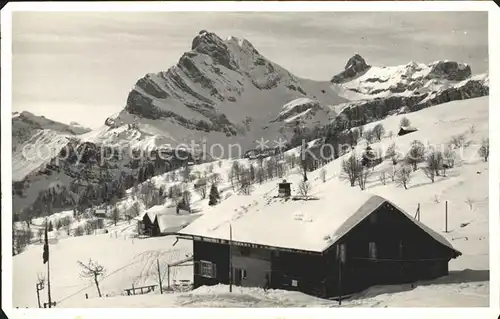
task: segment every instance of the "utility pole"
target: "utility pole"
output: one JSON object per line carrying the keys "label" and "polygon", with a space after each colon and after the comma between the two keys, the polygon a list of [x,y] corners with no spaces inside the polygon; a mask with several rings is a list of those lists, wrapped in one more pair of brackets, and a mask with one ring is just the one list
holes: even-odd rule
{"label": "utility pole", "polygon": [[40,296],[40,290],[43,290],[44,286],[43,288],[43,283],[40,283],[40,282],[36,284],[36,288],[37,298],[39,308],[43,308],[41,307]]}
{"label": "utility pole", "polygon": [[230,284],[229,288],[229,292],[232,292],[233,277],[232,262],[232,227],[230,223],[229,228],[229,282]]}
{"label": "utility pole", "polygon": [[447,234],[448,230],[448,201],[446,201],[445,204],[445,231]]}
{"label": "utility pole", "polygon": [[170,266],[171,265],[167,264],[167,287],[170,292]]}
{"label": "utility pole", "polygon": [[163,292],[162,281],[160,269],[159,259],[157,259],[157,264],[158,274],[159,282],[160,290],[160,294],[164,293]]}

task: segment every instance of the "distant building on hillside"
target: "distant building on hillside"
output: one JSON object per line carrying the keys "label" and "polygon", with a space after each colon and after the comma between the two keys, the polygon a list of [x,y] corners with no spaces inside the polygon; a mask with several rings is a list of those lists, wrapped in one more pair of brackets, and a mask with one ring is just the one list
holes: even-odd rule
{"label": "distant building on hillside", "polygon": [[137,231],[139,235],[143,235],[155,237],[156,236],[162,236],[175,233],[200,216],[199,214],[192,214],[183,209],[179,209],[176,207],[166,207],[162,205],[156,205],[145,211],[135,218],[137,221]]}
{"label": "distant building on hillside", "polygon": [[407,127],[401,127],[398,133],[398,136],[401,136],[418,131],[418,129],[413,127],[409,127],[409,126]]}
{"label": "distant building on hillside", "polygon": [[222,203],[178,233],[178,238],[192,240],[194,261],[194,288],[206,285],[227,284],[232,283],[239,286],[294,290],[325,298],[356,293],[374,285],[399,284],[436,278],[448,274],[448,261],[461,255],[444,237],[418,221],[384,198],[353,189],[330,189],[332,196],[302,202],[274,200],[251,204],[235,210]]}

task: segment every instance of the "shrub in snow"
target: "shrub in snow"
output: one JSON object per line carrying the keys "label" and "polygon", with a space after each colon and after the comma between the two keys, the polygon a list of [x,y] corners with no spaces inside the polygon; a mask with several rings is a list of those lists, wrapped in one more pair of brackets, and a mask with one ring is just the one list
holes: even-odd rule
{"label": "shrub in snow", "polygon": [[408,190],[408,185],[410,184],[412,171],[411,167],[406,165],[403,165],[396,171],[395,176],[395,181],[398,186],[401,186]]}
{"label": "shrub in snow", "polygon": [[469,206],[470,211],[471,210],[473,209],[473,205],[474,201],[470,198],[466,198],[468,199],[464,202]]}
{"label": "shrub in snow", "polygon": [[73,236],[78,237],[84,235],[84,231],[83,227],[79,225],[80,226],[77,226],[74,230]]}
{"label": "shrub in snow", "polygon": [[483,139],[480,147],[478,151],[478,154],[482,157],[485,162],[487,162],[489,157],[489,138],[485,139]]}
{"label": "shrub in snow", "polygon": [[400,121],[400,127],[407,127],[411,125],[411,123],[409,119],[405,117],[403,117]]}
{"label": "shrub in snow", "polygon": [[304,180],[300,182],[298,187],[299,193],[300,195],[304,197],[308,197],[308,195],[310,192],[312,188],[310,183]]}

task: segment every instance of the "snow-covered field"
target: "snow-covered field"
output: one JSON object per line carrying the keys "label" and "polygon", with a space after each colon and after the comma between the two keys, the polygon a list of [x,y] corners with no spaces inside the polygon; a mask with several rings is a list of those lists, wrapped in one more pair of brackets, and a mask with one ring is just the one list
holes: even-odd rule
{"label": "snow-covered field", "polygon": [[[344,306],[487,306],[489,302],[488,166],[477,154],[480,141],[488,136],[488,96],[443,104],[405,115],[419,131],[401,137],[387,137],[372,145],[374,149],[387,147],[394,141],[399,149],[406,151],[413,140],[418,139],[425,143],[436,144],[448,143],[452,135],[463,134],[470,143],[457,158],[456,166],[447,171],[447,177],[437,177],[433,184],[420,169],[413,174],[408,191],[389,181],[383,186],[378,179],[379,172],[390,168],[392,164],[387,160],[376,167],[368,181],[367,191],[387,198],[413,216],[419,203],[421,221],[447,238],[463,255],[450,262],[450,275],[430,282],[417,283],[415,287],[408,285],[372,288],[344,302]],[[336,306],[336,302],[314,298],[297,292],[271,291],[265,292],[259,289],[238,289],[230,295],[226,286],[204,287],[188,293],[152,294],[137,296],[120,296],[124,289],[145,284],[157,284],[156,262],[158,258],[165,286],[166,264],[184,259],[192,253],[191,242],[183,240],[176,242],[174,237],[139,239],[132,237],[134,225],[122,222],[107,234],[62,238],[50,247],[52,295],[60,307],[261,307]],[[37,307],[35,288],[38,273],[45,273],[46,265],[42,265],[42,246],[34,244],[13,258],[13,307]],[[263,201],[266,194],[276,191],[276,179],[256,186],[251,195],[232,194],[227,179],[221,184],[223,205],[234,203],[234,209],[250,203]],[[308,174],[312,187],[311,195],[319,197],[327,196],[330,190],[348,182],[339,178],[341,158],[326,164],[327,181],[322,183],[319,169]],[[108,270],[101,282],[101,292],[109,297],[97,298],[97,290],[91,281],[79,278],[79,267],[77,261],[88,261],[89,257],[101,264]],[[171,280],[192,279],[192,268],[187,266],[172,269]],[[401,116],[394,116],[382,121],[386,130],[397,133]],[[213,163],[214,169],[225,179],[233,161],[225,159],[220,165]],[[297,170],[291,170],[286,177],[292,184],[294,194],[302,174]],[[200,213],[211,214],[207,199],[194,198]],[[448,232],[444,232],[446,201],[448,205]],[[163,176],[154,177],[155,184],[169,184]],[[211,164],[204,164],[192,168],[203,172]],[[42,302],[46,300],[46,290],[42,290]],[[364,148],[361,142],[359,150]]]}

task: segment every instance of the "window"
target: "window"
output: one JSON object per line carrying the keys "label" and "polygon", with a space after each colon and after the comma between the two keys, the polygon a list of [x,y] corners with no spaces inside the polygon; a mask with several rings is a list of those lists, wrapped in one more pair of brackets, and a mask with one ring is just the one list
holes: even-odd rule
{"label": "window", "polygon": [[200,261],[199,274],[200,276],[208,278],[216,278],[217,273],[216,270],[216,264],[213,263],[208,261]]}
{"label": "window", "polygon": [[292,286],[294,287],[298,287],[298,281],[296,280],[292,280],[291,283]]}
{"label": "window", "polygon": [[376,243],[374,242],[370,242],[369,245],[369,258],[375,259],[376,257],[377,259],[377,254]]}

